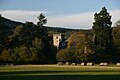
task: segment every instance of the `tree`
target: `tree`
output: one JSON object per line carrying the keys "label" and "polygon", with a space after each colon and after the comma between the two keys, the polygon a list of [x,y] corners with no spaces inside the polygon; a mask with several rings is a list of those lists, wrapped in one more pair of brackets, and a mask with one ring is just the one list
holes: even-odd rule
{"label": "tree", "polygon": [[35,38],[32,42],[32,46],[36,48],[37,49],[42,50],[43,49],[45,44],[43,43],[42,39],[40,39],[36,37]]}
{"label": "tree", "polygon": [[69,49],[63,49],[59,51],[56,56],[57,61],[68,62],[74,62],[75,58],[74,55],[74,51]]}
{"label": "tree", "polygon": [[95,60],[100,61],[111,61],[112,58],[111,58],[113,47],[113,42],[112,29],[111,24],[112,26],[111,17],[107,11],[107,10],[104,6],[101,11],[99,13],[95,13],[94,16],[94,18],[95,22],[93,22],[93,26],[92,29],[93,27],[94,37],[94,46],[95,50],[94,48],[95,52]]}
{"label": "tree", "polygon": [[27,47],[23,45],[21,46],[20,46],[10,50],[9,53],[9,58],[8,59],[9,61],[14,63],[17,64],[21,63],[21,64],[35,62],[38,58],[37,52],[36,48],[32,47]]}
{"label": "tree", "polygon": [[66,48],[74,50],[74,53],[75,59],[77,62],[86,61],[91,61],[92,60],[92,56],[94,52],[93,50],[93,46],[92,37],[91,39],[90,34],[88,35],[87,33],[83,32],[79,32],[72,34],[68,40],[68,45],[67,43],[68,47]]}
{"label": "tree", "polygon": [[73,34],[71,34],[71,35],[69,39],[68,40],[67,47],[68,48],[61,50],[58,52],[56,57],[58,61],[66,61],[75,62],[92,61],[92,56],[94,52],[92,48],[93,48],[92,39],[91,38],[87,33],[83,32],[77,32]]}
{"label": "tree", "polygon": [[47,19],[43,13],[42,13],[37,17],[39,20],[37,23],[38,28],[39,26],[39,30],[41,30],[43,34],[43,35],[48,36],[48,32],[46,28],[47,27],[43,27],[45,26],[43,25],[47,23]]}
{"label": "tree", "polygon": [[[55,60],[55,52],[56,47],[55,47],[49,43],[48,33],[47,32],[46,27],[43,27],[43,25],[47,23],[47,20],[45,16],[41,13],[39,17],[38,18],[39,20],[38,25],[33,24],[35,23],[29,22],[24,23],[26,24],[21,24],[13,28],[10,27],[13,27],[10,19],[10,23],[9,20],[5,19],[4,18],[0,16],[0,61],[3,61],[17,63],[21,62],[26,63],[32,62],[39,63],[49,63],[51,61]],[[7,24],[11,24],[10,26]],[[13,23],[14,25],[14,22]]]}
{"label": "tree", "polygon": [[4,49],[0,55],[0,62],[4,62],[2,63],[7,62],[9,61],[10,53],[10,49],[7,50],[6,48],[5,51]]}
{"label": "tree", "polygon": [[[5,40],[5,44],[3,44],[3,49],[0,48],[1,49],[1,53],[0,54],[1,58],[0,60],[9,61],[15,63],[23,62],[24,63],[34,62],[35,63],[46,63],[49,61],[47,60],[52,60],[53,56],[55,57],[55,54],[52,54],[51,46],[48,40],[47,32],[43,29],[45,28],[43,26],[42,28],[37,26],[38,25],[35,25],[31,22],[27,22],[23,25],[20,25],[16,27],[11,31],[12,33],[8,35],[2,37],[1,35],[0,37],[2,38],[1,45]],[[8,55],[7,54],[11,56],[9,57],[5,57]],[[8,54],[8,49],[10,49]],[[6,55],[6,56],[4,55],[5,53]],[[4,29],[4,24],[3,27]],[[3,32],[5,32],[4,30]],[[2,30],[1,31],[2,33]]]}
{"label": "tree", "polygon": [[39,20],[40,21],[36,24],[39,26],[42,26],[47,23],[47,19],[42,13],[37,17]]}
{"label": "tree", "polygon": [[115,62],[119,62],[120,60],[120,20],[116,22],[114,27],[113,28],[113,33],[114,43],[115,49],[113,58]]}

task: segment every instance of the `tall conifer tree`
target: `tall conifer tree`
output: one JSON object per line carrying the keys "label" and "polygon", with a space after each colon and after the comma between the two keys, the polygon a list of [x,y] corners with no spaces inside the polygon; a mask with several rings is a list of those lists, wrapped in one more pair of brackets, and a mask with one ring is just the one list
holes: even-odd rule
{"label": "tall conifer tree", "polygon": [[111,17],[107,11],[107,10],[104,6],[101,11],[99,13],[95,13],[94,16],[94,18],[95,22],[93,22],[93,26],[92,29],[93,27],[94,37],[95,52],[95,60],[100,61],[111,61],[112,57],[111,59],[113,48],[113,40],[112,33],[112,29],[111,24],[112,26]]}

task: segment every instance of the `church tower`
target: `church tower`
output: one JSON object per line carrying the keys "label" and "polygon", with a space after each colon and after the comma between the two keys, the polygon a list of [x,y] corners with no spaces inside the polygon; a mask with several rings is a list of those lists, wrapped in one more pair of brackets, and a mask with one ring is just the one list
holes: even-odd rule
{"label": "church tower", "polygon": [[59,44],[62,40],[62,34],[53,34],[53,45],[54,45],[58,48],[59,48]]}

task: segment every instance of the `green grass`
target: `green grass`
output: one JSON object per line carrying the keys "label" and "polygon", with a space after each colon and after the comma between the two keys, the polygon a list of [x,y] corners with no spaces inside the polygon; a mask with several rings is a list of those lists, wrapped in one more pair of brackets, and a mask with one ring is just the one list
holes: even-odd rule
{"label": "green grass", "polygon": [[120,67],[117,67],[113,66],[115,67],[111,66],[113,67],[107,66],[65,66],[49,65],[20,65],[16,66],[8,66],[0,67],[0,80],[26,80],[24,79],[29,80],[113,80],[111,79],[116,80],[120,80]]}

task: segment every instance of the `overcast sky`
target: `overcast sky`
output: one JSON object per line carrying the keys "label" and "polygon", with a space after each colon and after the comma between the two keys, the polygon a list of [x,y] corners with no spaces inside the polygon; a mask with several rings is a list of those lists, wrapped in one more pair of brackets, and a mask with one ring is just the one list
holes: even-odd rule
{"label": "overcast sky", "polygon": [[5,17],[16,21],[22,22],[31,21],[29,22],[34,22],[36,24],[38,20],[37,17],[40,13],[44,13],[48,20],[47,26],[58,27],[74,28],[77,29],[88,29],[92,28],[92,24],[94,20],[94,14],[95,12],[99,12],[101,9],[101,8],[105,6],[108,10],[111,16],[112,14],[112,18],[113,26],[116,21],[120,20],[120,0],[0,0],[0,14]]}

